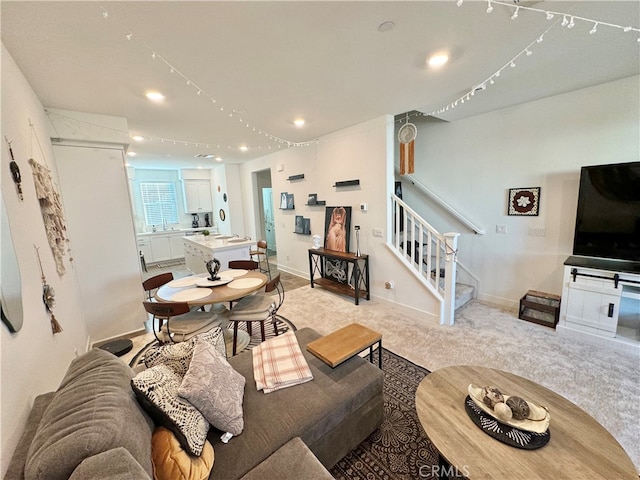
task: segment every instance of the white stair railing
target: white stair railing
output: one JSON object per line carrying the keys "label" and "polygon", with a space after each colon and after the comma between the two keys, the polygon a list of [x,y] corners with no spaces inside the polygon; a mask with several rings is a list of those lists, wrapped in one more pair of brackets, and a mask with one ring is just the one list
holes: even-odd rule
{"label": "white stair railing", "polygon": [[457,240],[460,233],[449,233],[441,234],[399,198],[395,195],[391,195],[393,217],[394,233],[391,248],[400,259],[440,301],[440,325],[454,325],[456,270]]}

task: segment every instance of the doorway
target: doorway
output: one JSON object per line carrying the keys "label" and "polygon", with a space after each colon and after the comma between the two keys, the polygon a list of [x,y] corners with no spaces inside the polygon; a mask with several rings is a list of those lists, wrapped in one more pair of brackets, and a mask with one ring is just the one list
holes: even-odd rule
{"label": "doorway", "polygon": [[275,225],[273,206],[273,196],[271,187],[266,187],[262,189],[263,203],[262,201],[263,208],[262,217],[264,221],[265,235],[268,247],[268,255],[271,256],[276,254],[276,248]]}
{"label": "doorway", "polygon": [[275,223],[273,197],[270,168],[255,173],[255,182],[257,205],[257,224],[258,239],[262,238],[266,240],[268,247],[268,256],[275,256],[277,252],[277,242],[275,230]]}

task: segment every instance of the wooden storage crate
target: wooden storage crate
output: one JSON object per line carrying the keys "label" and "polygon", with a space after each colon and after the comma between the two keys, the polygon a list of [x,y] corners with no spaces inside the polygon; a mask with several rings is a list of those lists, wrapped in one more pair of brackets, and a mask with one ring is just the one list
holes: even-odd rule
{"label": "wooden storage crate", "polygon": [[560,305],[561,297],[557,295],[531,290],[530,290],[520,299],[519,316],[520,319],[528,321],[553,328],[555,328],[559,320]]}

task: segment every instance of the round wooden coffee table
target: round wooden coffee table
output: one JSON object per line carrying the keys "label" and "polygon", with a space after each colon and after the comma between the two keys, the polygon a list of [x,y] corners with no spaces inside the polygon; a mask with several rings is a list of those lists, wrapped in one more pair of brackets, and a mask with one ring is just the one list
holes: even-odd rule
{"label": "round wooden coffee table", "polygon": [[[522,377],[495,369],[473,366],[454,366],[437,370],[425,377],[416,391],[416,408],[419,419],[427,435],[448,465],[441,464],[440,469],[450,467],[448,474],[458,474],[470,479],[504,478],[541,479],[563,478],[582,479],[621,479],[638,480],[638,472],[626,452],[609,432],[587,413],[563,397],[544,387]],[[476,426],[466,412],[464,404],[469,383],[479,386],[494,385],[506,394],[519,396],[534,403],[547,407],[550,413],[550,439],[548,444],[536,450],[525,450],[509,446],[489,436]]]}

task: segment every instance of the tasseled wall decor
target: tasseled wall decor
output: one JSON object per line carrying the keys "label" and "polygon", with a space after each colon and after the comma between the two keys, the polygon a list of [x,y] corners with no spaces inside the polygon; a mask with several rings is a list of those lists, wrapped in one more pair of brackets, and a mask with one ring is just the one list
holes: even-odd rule
{"label": "tasseled wall decor", "polygon": [[414,174],[414,145],[415,141],[412,141],[408,143],[400,143],[400,175],[410,174]]}
{"label": "tasseled wall decor", "polygon": [[53,334],[59,333],[63,331],[53,312],[53,308],[55,307],[55,291],[47,282],[44,273],[39,253],[39,249],[34,245],[40,268],[43,287],[42,299],[48,313],[49,312],[52,331]]}
{"label": "tasseled wall decor", "polygon": [[20,200],[24,200],[23,195],[21,184],[21,175],[19,166],[15,160],[13,152],[11,145],[12,141],[11,143],[5,135],[5,140],[7,144],[11,159],[10,164],[10,171],[14,182],[16,186],[17,193]]}
{"label": "tasseled wall decor", "polygon": [[414,144],[417,133],[417,129],[415,125],[408,122],[408,115],[407,117],[407,122],[398,130],[398,138],[400,145],[400,175],[410,174],[414,174]]}

